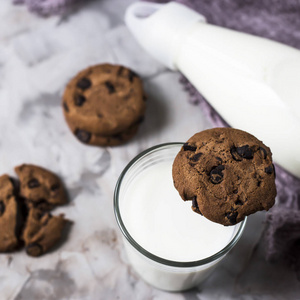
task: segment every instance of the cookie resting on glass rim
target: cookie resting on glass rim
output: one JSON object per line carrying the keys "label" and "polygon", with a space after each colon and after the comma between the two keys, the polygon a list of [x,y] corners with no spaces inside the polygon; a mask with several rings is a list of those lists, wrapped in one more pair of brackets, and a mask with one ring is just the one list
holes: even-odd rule
{"label": "cookie resting on glass rim", "polygon": [[214,128],[197,133],[188,140],[182,147],[174,161],[172,170],[174,185],[183,200],[192,200],[192,209],[212,221],[225,225],[233,225],[241,221],[247,216],[261,210],[268,210],[274,205],[276,193],[275,178],[275,169],[272,160],[272,154],[269,148],[252,135],[241,130],[230,128]]}

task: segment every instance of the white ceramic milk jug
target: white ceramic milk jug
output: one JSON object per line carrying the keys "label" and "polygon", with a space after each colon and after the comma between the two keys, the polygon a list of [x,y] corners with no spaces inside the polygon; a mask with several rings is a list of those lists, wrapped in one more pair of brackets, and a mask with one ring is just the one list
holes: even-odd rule
{"label": "white ceramic milk jug", "polygon": [[288,46],[266,39],[207,24],[204,17],[183,5],[172,2],[165,4],[157,4],[145,2],[138,2],[131,5],[126,11],[125,22],[132,33],[141,45],[155,58],[170,69],[181,71],[202,94],[226,121],[233,127],[247,131],[260,139],[272,149],[275,162],[294,175],[300,178],[300,51]]}

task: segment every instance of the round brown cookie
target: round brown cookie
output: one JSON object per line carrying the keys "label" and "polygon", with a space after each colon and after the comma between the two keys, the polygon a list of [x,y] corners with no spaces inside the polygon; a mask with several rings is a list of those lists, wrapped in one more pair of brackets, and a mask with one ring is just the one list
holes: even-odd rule
{"label": "round brown cookie", "polygon": [[9,252],[16,249],[20,245],[19,236],[22,224],[22,217],[20,211],[20,207],[15,195],[15,187],[11,178],[7,175],[2,175],[0,178],[0,229],[0,252]]}
{"label": "round brown cookie", "polygon": [[270,149],[255,137],[247,132],[231,128],[216,128],[200,132],[191,137],[183,146],[173,162],[173,178],[175,187],[178,191],[183,200],[193,200],[192,205],[193,210],[204,215],[204,216],[212,221],[225,225],[232,225],[243,220],[248,215],[260,210],[267,210],[273,206],[276,194],[275,177],[275,170],[272,161],[272,155]]}
{"label": "round brown cookie", "polygon": [[44,213],[41,209],[31,208],[27,219],[23,234],[23,239],[25,243],[26,249],[27,254],[35,257],[40,256],[45,253],[59,242],[61,238],[64,229],[66,225],[69,221],[65,219],[63,215],[57,216],[53,216],[49,213]]}
{"label": "round brown cookie", "polygon": [[36,207],[40,208],[44,210],[50,210],[55,206],[65,204],[67,201],[67,196],[65,190],[61,181],[57,176],[48,170],[34,165],[28,164],[24,164],[15,168],[15,172],[16,172],[19,178],[20,182],[20,196],[26,199],[29,207]]}
{"label": "round brown cookie", "polygon": [[82,71],[73,78],[68,84],[65,90],[63,98],[63,109],[66,121],[74,134],[80,130],[92,134],[103,136],[112,136],[126,131],[138,122],[144,116],[145,110],[145,99],[142,82],[138,75],[129,69],[123,66],[107,64],[103,64],[90,67]]}
{"label": "round brown cookie", "polygon": [[116,146],[124,143],[131,139],[137,132],[139,127],[139,124],[135,124],[128,129],[120,133],[112,135],[107,136],[103,136],[98,134],[93,133],[80,129],[74,125],[70,121],[69,126],[71,130],[79,141],[85,144],[87,144],[99,146]]}

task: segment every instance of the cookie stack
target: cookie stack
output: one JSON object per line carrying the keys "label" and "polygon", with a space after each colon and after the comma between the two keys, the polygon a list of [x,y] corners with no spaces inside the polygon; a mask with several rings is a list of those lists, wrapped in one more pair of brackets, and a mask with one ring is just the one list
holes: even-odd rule
{"label": "cookie stack", "polygon": [[56,175],[49,171],[37,166],[24,164],[15,168],[16,173],[19,177],[20,183],[6,175],[0,176],[0,252],[9,252],[19,248],[25,244],[27,254],[31,256],[39,256],[45,253],[60,241],[63,230],[68,222],[63,215],[55,216],[51,215],[50,210],[59,205],[64,205],[67,201],[67,196],[61,181]]}
{"label": "cookie stack", "polygon": [[183,200],[192,200],[192,209],[196,212],[202,214],[210,220],[225,225],[233,225],[241,221],[247,216],[260,210],[268,210],[274,205],[276,193],[275,178],[275,170],[272,161],[272,154],[269,148],[251,134],[243,131],[231,128],[215,128],[200,132],[191,137],[183,146],[173,162],[173,174],[174,184],[180,195]]}
{"label": "cookie stack", "polygon": [[131,70],[123,66],[107,64],[102,64],[87,68],[75,76],[67,85],[64,93],[62,102],[65,119],[69,127],[78,140],[86,144],[101,146],[114,146],[124,143],[134,136],[138,129],[139,125],[144,119],[146,97],[145,97],[141,80],[138,75]]}

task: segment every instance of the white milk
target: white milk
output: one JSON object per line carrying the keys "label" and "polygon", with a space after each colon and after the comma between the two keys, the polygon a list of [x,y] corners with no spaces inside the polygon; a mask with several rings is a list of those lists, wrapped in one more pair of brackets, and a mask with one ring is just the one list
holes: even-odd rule
{"label": "white milk", "polygon": [[171,69],[181,71],[205,97],[227,122],[233,127],[241,129],[253,134],[260,139],[272,149],[275,161],[292,174],[300,178],[300,51],[288,46],[269,40],[219,27],[205,23],[204,17],[192,10],[178,3],[171,2],[164,5],[149,3],[135,3],[128,8],[125,19],[127,25],[141,45],[154,57]]}
{"label": "white milk", "polygon": [[125,200],[121,202],[120,208],[123,221],[127,229],[138,244],[153,254],[165,259],[184,262],[200,260],[210,256],[224,248],[233,237],[234,227],[226,227],[210,221],[191,210],[191,201],[185,202],[183,201],[174,187],[172,177],[172,161],[166,162],[161,162],[146,169],[137,177],[133,179],[124,196]]}
{"label": "white milk", "polygon": [[226,227],[212,222],[191,210],[191,201],[183,202],[173,184],[172,173],[172,163],[182,144],[169,144],[157,148],[153,151],[150,151],[132,165],[121,178],[116,188],[115,201],[116,216],[120,227],[125,237],[125,245],[130,262],[143,279],[154,286],[165,290],[174,291],[184,290],[197,285],[207,277],[215,267],[217,262],[226,254],[237,241],[244,227],[243,223],[233,226]]}

